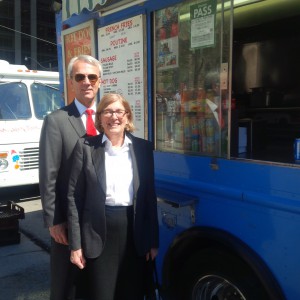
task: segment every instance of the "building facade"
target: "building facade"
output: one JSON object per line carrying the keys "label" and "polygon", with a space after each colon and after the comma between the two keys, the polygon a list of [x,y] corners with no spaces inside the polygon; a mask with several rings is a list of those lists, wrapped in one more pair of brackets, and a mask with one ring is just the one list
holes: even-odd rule
{"label": "building facade", "polygon": [[55,18],[55,14],[52,9],[52,1],[48,0],[0,0],[0,59],[5,60],[12,64],[26,65],[30,69],[57,71],[57,52],[56,41]]}

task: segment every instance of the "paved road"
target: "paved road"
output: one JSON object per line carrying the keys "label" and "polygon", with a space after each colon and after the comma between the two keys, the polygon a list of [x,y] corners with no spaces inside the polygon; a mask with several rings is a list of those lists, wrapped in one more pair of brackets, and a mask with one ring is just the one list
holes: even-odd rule
{"label": "paved road", "polygon": [[[0,299],[7,300],[42,300],[49,299],[49,254],[50,240],[48,230],[43,227],[40,198],[35,197],[30,201],[22,201],[17,203],[25,209],[25,219],[20,219],[19,223],[21,235],[21,242],[17,244],[2,246],[0,248]],[[2,204],[4,198],[1,194]]]}

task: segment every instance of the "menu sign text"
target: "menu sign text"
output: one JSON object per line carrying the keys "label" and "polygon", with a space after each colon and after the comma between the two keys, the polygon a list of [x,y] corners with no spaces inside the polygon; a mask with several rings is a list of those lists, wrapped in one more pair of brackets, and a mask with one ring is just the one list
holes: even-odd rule
{"label": "menu sign text", "polygon": [[143,24],[143,16],[139,15],[98,29],[99,59],[102,64],[103,69],[102,86],[101,84],[100,94],[109,93],[118,93],[123,95],[130,104],[133,112],[134,120],[134,124],[136,128],[135,135],[144,138],[144,62]]}

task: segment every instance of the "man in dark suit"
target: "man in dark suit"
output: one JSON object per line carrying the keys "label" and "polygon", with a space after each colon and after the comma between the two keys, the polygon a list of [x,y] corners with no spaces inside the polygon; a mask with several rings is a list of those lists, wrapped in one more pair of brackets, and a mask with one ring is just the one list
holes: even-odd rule
{"label": "man in dark suit", "polygon": [[70,262],[70,253],[68,245],[67,216],[67,190],[70,171],[71,167],[70,163],[73,150],[78,139],[86,135],[86,130],[88,126],[87,122],[91,113],[86,112],[87,107],[95,110],[96,105],[95,102],[97,93],[99,89],[102,69],[100,62],[91,56],[82,55],[72,58],[68,67],[68,75],[73,89],[75,93],[75,98],[73,102],[67,106],[48,115],[44,120],[40,141],[39,164],[39,181],[45,227],[48,227],[51,237],[51,254],[50,258],[51,272],[51,291],[50,300],[56,300],[75,299],[76,287],[76,280],[78,277],[78,268],[74,267]]}

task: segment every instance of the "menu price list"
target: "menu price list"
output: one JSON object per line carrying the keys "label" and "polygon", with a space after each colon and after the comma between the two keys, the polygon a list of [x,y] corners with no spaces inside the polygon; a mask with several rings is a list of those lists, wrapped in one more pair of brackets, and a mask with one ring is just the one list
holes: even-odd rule
{"label": "menu price list", "polygon": [[99,51],[99,58],[102,64],[103,69],[103,73],[101,93],[117,92],[123,95],[129,102],[133,110],[135,127],[137,128],[136,135],[143,137],[144,131],[144,84],[143,55],[144,51],[143,46],[143,21],[142,14],[98,29]]}

